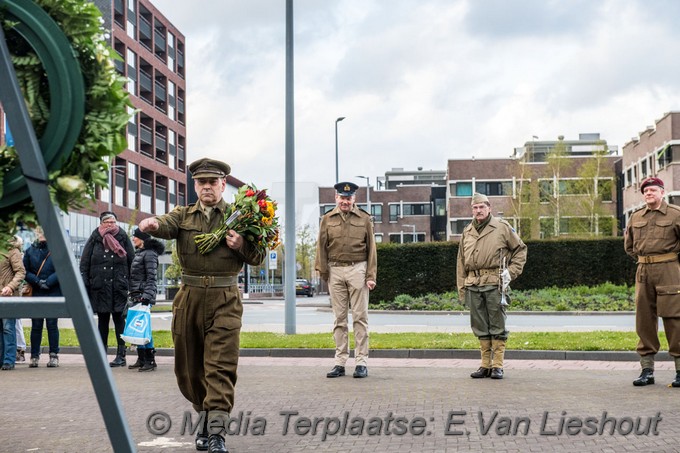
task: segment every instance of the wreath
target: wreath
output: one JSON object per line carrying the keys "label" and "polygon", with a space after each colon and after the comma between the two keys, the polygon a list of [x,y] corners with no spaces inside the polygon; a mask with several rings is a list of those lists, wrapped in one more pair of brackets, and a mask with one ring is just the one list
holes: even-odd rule
{"label": "wreath", "polygon": [[[19,33],[21,24],[12,14],[11,6],[20,4],[28,10],[35,4],[51,18],[69,42],[82,74],[84,93],[84,108],[82,126],[74,135],[73,147],[67,146],[66,152],[48,162],[43,142],[41,146],[48,168],[48,182],[52,202],[64,211],[86,207],[96,200],[96,187],[108,187],[109,162],[128,147],[125,130],[130,117],[129,109],[132,105],[125,87],[128,80],[117,73],[112,59],[122,59],[107,43],[108,31],[103,27],[104,21],[100,12],[93,2],[86,0],[0,0],[0,20],[6,37],[6,41],[32,124],[38,138],[49,132],[51,103],[58,100],[50,98],[50,84],[45,67],[33,46]],[[6,202],[0,211],[0,250],[6,249],[7,241],[21,224],[33,225],[37,223],[33,200],[24,196],[21,200]],[[0,203],[6,195],[5,190],[10,181],[8,176],[21,170],[15,147],[4,145],[0,147]]]}

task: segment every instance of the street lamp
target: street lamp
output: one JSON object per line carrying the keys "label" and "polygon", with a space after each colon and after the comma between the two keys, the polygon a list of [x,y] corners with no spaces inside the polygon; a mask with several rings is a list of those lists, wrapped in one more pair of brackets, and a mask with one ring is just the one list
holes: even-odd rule
{"label": "street lamp", "polygon": [[371,211],[370,192],[370,177],[366,176],[356,176],[357,178],[361,178],[366,179],[366,194],[367,208],[367,212],[371,215],[372,215]]}
{"label": "street lamp", "polygon": [[407,224],[403,224],[402,227],[408,227],[412,228],[413,232],[412,231],[413,239],[413,243],[417,243],[416,226],[414,225]]}
{"label": "street lamp", "polygon": [[339,181],[338,160],[338,122],[339,122],[345,119],[345,117],[340,117],[336,119],[335,124],[335,163],[336,171],[335,178],[335,182],[338,183]]}

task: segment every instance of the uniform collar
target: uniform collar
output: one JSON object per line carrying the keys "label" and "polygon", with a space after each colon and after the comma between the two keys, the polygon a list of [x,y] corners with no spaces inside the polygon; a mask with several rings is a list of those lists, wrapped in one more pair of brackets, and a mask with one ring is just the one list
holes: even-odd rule
{"label": "uniform collar", "polygon": [[[353,214],[359,216],[359,208],[354,203],[351,210],[345,215]],[[331,212],[330,210],[330,215],[343,215],[343,213],[339,208],[337,205]]]}
{"label": "uniform collar", "polygon": [[[200,201],[197,202],[188,206],[188,213],[193,213],[198,212],[202,214],[202,206]],[[213,208],[217,210],[222,214],[226,211],[227,204],[223,197]]]}
{"label": "uniform collar", "polygon": [[667,202],[664,200],[662,200],[660,205],[659,208],[653,210],[649,208],[649,207],[645,205],[645,211],[643,215],[645,215],[650,212],[657,211],[659,211],[661,214],[666,215],[667,214],[668,206]]}

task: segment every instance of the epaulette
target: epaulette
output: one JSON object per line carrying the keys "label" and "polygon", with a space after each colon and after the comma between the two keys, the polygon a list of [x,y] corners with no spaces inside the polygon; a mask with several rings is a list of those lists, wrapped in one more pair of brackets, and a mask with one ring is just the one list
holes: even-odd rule
{"label": "epaulette", "polygon": [[671,209],[678,211],[680,211],[680,206],[679,206],[672,204],[668,203],[670,204],[667,204],[668,208]]}

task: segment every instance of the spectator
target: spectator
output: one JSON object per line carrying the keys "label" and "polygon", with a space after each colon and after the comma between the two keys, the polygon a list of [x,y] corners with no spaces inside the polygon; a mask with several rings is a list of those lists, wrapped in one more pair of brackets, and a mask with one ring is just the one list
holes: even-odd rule
{"label": "spectator", "polygon": [[[19,290],[26,274],[22,261],[22,254],[21,249],[24,241],[18,236],[14,236],[9,242],[9,248],[7,252],[0,252],[0,296],[5,297],[20,297]],[[14,369],[16,360],[16,319],[5,318],[0,320],[2,323],[2,335],[0,338],[0,355],[2,362],[0,369],[5,370],[10,370]]]}
{"label": "spectator", "polygon": [[[165,250],[164,244],[138,229],[134,230],[132,241],[136,249],[134,258],[132,262],[130,276],[130,300],[134,303],[140,303],[153,306],[156,300],[157,292],[157,278],[158,258]],[[127,368],[131,369],[137,369],[141,372],[146,371],[153,371],[156,367],[153,336],[147,345],[137,345],[138,360]]]}
{"label": "spectator", "polygon": [[[37,238],[25,253],[23,260],[26,271],[26,281],[33,286],[33,297],[58,297],[62,295],[57,275],[43,230],[39,225],[35,230]],[[59,334],[57,318],[33,318],[30,336],[31,349],[30,368],[37,368],[40,356],[43,327],[45,320],[47,325],[49,351],[49,360],[46,367],[59,367]]]}
{"label": "spectator", "polygon": [[94,230],[84,247],[80,263],[80,271],[90,299],[93,310],[98,315],[98,326],[104,349],[108,351],[109,319],[113,319],[117,349],[116,358],[110,363],[111,367],[126,366],[126,352],[125,343],[121,338],[125,325],[125,316],[128,296],[130,267],[134,256],[134,249],[128,236],[117,224],[117,217],[113,212],[105,211],[100,216],[100,226]]}

